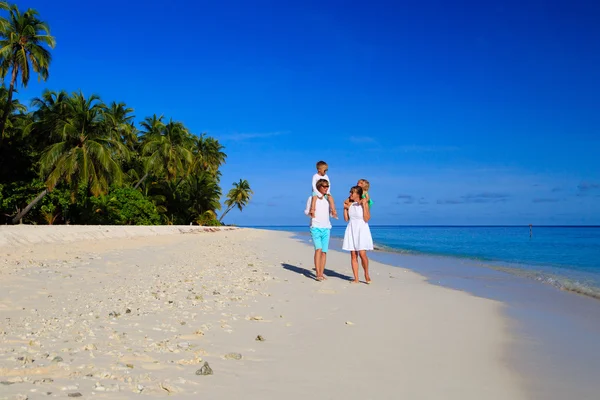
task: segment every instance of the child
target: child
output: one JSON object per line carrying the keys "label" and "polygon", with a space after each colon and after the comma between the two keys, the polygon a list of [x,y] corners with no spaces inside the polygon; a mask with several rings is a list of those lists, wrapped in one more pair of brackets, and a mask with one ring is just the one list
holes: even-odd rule
{"label": "child", "polygon": [[368,204],[370,209],[371,205],[372,207],[373,202],[370,198],[368,191],[370,187],[369,181],[365,179],[359,179],[357,185],[358,186],[359,186],[363,189],[363,193],[362,197]]}
{"label": "child", "polygon": [[316,163],[317,173],[313,175],[312,182],[312,197],[309,215],[313,219],[315,216],[315,212],[316,198],[326,197],[328,201],[330,206],[331,215],[335,218],[338,218],[333,198],[330,192],[330,188],[328,188],[325,195],[320,194],[316,185],[320,179],[324,179],[330,182],[330,181],[326,173],[328,171],[328,167],[327,163],[323,161],[320,161]]}

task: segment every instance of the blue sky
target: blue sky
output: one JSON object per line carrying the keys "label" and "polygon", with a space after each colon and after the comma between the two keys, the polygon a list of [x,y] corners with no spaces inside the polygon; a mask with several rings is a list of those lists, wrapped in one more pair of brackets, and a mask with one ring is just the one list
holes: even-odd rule
{"label": "blue sky", "polygon": [[242,225],[301,225],[309,222],[302,213],[317,160],[328,161],[333,193],[339,205],[359,178],[369,179],[374,203],[371,224],[600,224],[600,23],[600,3],[589,1],[370,1],[140,1],[23,0],[16,4],[37,9],[57,40],[48,82],[39,84],[35,78],[17,96],[26,103],[46,88],[99,94],[105,102],[123,101],[134,108],[138,120],[155,113],[183,121],[194,133],[208,133],[226,145],[227,163],[221,170],[224,193],[240,178],[247,179],[256,194],[244,212],[231,211],[224,222]]}

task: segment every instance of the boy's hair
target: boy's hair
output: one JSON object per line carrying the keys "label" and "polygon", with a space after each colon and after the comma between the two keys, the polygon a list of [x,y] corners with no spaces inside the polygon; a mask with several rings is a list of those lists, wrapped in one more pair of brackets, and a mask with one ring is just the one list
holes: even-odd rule
{"label": "boy's hair", "polygon": [[319,179],[316,183],[316,188],[318,189],[325,185],[329,186],[329,181],[325,179]]}
{"label": "boy's hair", "polygon": [[324,167],[328,167],[328,164],[324,161],[320,161],[316,163],[316,169],[319,170]]}
{"label": "boy's hair", "polygon": [[363,183],[363,189],[367,191],[370,189],[370,184],[368,180],[364,179],[358,179],[360,180],[358,181]]}
{"label": "boy's hair", "polygon": [[363,188],[362,188],[359,186],[353,186],[350,190],[351,192],[355,192],[360,196],[358,197],[362,197],[363,193]]}

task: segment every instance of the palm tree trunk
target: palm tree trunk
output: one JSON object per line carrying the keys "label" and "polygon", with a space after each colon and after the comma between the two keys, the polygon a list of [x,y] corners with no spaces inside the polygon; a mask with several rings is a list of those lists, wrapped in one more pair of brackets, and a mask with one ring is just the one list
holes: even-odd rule
{"label": "palm tree trunk", "polygon": [[13,65],[13,70],[6,103],[4,107],[2,118],[0,121],[0,146],[4,138],[4,135],[6,123],[10,112],[10,108],[12,103],[12,98],[14,90],[14,85],[15,85],[18,73],[18,69]]}
{"label": "palm tree trunk", "polygon": [[228,207],[221,216],[219,220],[220,224],[222,220],[227,213],[233,209],[234,205],[233,205],[229,207]]}
{"label": "palm tree trunk", "polygon": [[12,223],[15,224],[19,222],[31,209],[33,207],[48,193],[48,189],[45,189],[31,202],[19,213],[12,219]]}
{"label": "palm tree trunk", "polygon": [[145,173],[145,175],[138,181],[134,187],[134,189],[137,189],[146,178],[148,177],[149,173]]}

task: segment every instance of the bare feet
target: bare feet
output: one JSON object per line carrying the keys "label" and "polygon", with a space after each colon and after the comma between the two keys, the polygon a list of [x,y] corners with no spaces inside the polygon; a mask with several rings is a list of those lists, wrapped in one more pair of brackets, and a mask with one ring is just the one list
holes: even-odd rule
{"label": "bare feet", "polygon": [[325,278],[322,276],[317,276],[316,279],[318,281],[323,281]]}
{"label": "bare feet", "polygon": [[353,280],[349,282],[351,283],[349,284],[356,284],[360,283],[359,280]]}

